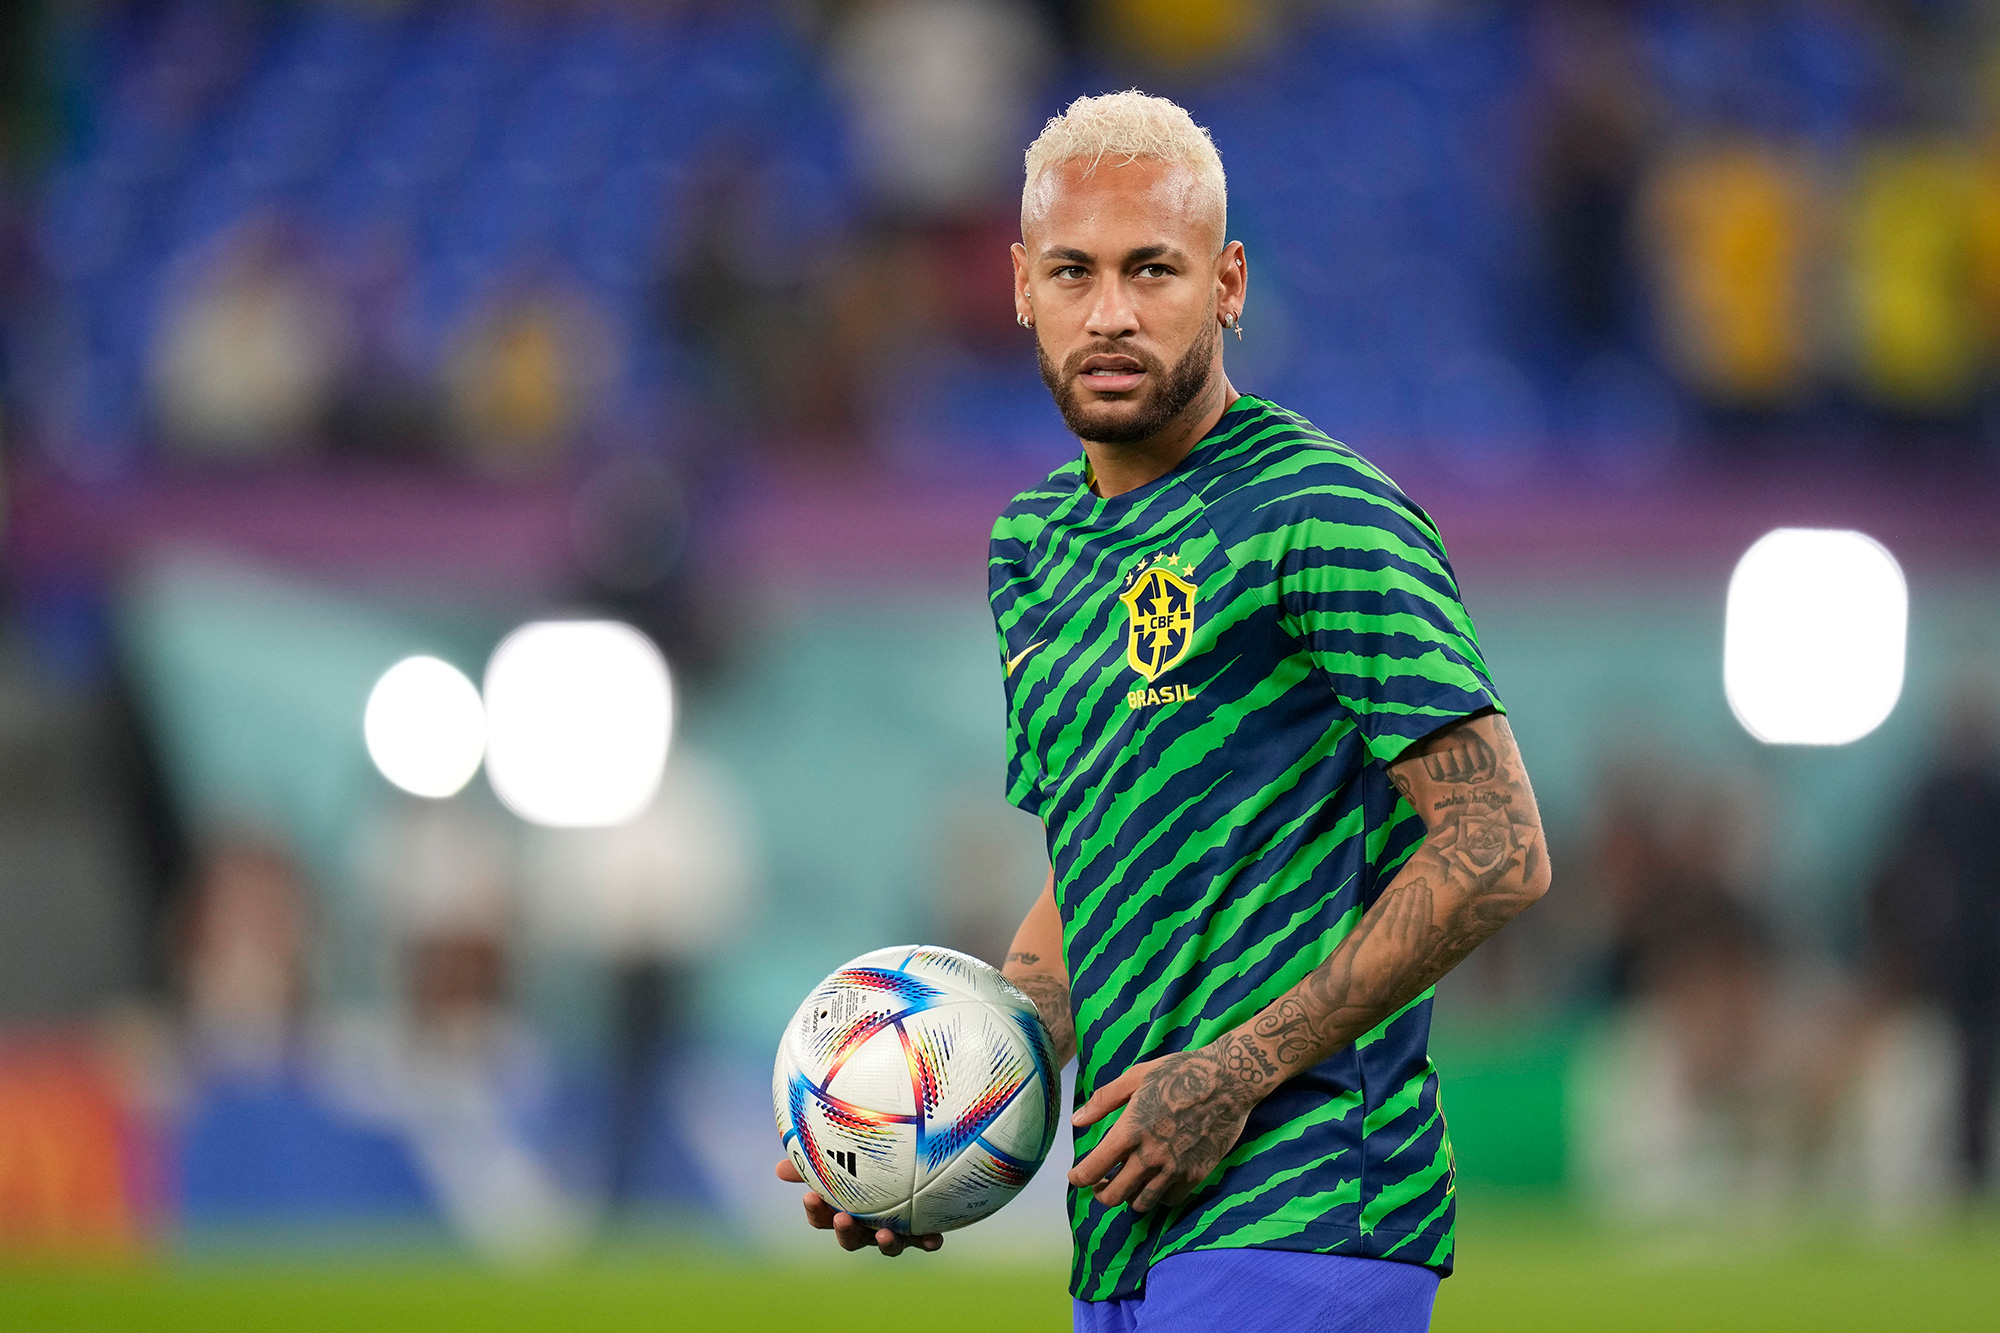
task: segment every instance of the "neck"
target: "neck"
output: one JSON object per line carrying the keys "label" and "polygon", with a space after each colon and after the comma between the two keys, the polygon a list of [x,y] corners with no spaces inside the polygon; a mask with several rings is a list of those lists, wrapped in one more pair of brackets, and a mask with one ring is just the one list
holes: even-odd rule
{"label": "neck", "polygon": [[1093,489],[1101,498],[1111,498],[1145,485],[1173,470],[1214,427],[1239,395],[1219,365],[1205,389],[1161,431],[1143,440],[1129,443],[1109,443],[1087,440],[1081,441],[1090,467]]}

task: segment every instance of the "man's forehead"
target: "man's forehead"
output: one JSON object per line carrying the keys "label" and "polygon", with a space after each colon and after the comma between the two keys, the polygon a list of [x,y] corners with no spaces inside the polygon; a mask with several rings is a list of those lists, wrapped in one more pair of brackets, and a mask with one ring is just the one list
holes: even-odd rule
{"label": "man's forehead", "polygon": [[[1073,243],[1072,233],[1121,230],[1120,250],[1155,245],[1189,248],[1192,237],[1220,227],[1194,173],[1182,164],[1151,159],[1100,160],[1075,159],[1052,166],[1038,178],[1023,206],[1023,237],[1032,246],[1054,247]],[[1219,248],[1218,235],[1207,248]]]}

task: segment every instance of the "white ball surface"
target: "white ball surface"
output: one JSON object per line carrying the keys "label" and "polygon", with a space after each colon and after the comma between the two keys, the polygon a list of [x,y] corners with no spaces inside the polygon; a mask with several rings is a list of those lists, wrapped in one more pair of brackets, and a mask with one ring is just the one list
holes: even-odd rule
{"label": "white ball surface", "polygon": [[865,954],[832,973],[807,997],[786,1029],[774,1070],[774,1109],[784,1148],[810,1187],[836,1206],[872,1226],[921,1235],[963,1227],[990,1215],[1026,1186],[1055,1142],[1061,1087],[1052,1044],[1032,1002],[987,964],[962,953],[934,946],[901,946]]}

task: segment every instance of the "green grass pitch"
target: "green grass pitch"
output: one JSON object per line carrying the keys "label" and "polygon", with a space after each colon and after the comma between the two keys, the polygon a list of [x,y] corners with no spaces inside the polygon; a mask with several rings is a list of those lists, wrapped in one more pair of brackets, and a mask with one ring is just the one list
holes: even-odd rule
{"label": "green grass pitch", "polygon": [[[623,1246],[606,1257],[539,1276],[499,1276],[442,1255],[338,1259],[202,1257],[113,1265],[11,1263],[0,1269],[0,1333],[402,1333],[500,1332],[660,1333],[664,1330],[936,1330],[960,1333],[1068,1329],[1068,1306],[1057,1267],[981,1262],[969,1235],[947,1256],[840,1256],[789,1264],[675,1245]],[[1439,1333],[1498,1333],[1575,1329],[1707,1333],[1921,1329],[1934,1333],[2000,1329],[2000,1228],[1980,1220],[1873,1244],[1857,1234],[1796,1226],[1705,1235],[1614,1236],[1558,1214],[1466,1208],[1459,1273],[1442,1286],[1434,1325]]]}

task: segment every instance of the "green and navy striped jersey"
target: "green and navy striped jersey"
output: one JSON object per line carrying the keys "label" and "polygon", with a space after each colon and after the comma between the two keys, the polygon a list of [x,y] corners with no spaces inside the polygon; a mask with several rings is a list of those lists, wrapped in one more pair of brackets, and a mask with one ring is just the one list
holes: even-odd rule
{"label": "green and navy striped jersey", "polygon": [[[1200,1046],[1254,1015],[1326,959],[1421,841],[1424,827],[1385,773],[1409,745],[1453,720],[1500,706],[1433,522],[1378,470],[1289,411],[1245,395],[1171,473],[1114,499],[1093,494],[1080,456],[1014,500],[994,526],[989,587],[1006,672],[1009,800],[1045,821],[1080,1043],[1076,1103],[1139,1061]],[[1238,1146],[1183,1205],[1138,1216],[1072,1189],[1073,1295],[1100,1301],[1140,1291],[1150,1263],[1187,1250],[1258,1247],[1393,1258],[1449,1271],[1453,1253],[1453,1164],[1428,1049],[1429,992],[1345,1050],[1282,1085],[1253,1110]],[[1080,1159],[1116,1118],[1076,1134]]]}

